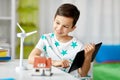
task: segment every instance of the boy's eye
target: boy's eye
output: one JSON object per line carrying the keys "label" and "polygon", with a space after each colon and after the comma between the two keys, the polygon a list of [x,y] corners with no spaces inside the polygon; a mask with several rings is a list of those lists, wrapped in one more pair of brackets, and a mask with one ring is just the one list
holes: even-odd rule
{"label": "boy's eye", "polygon": [[56,24],[61,24],[58,22],[56,22]]}
{"label": "boy's eye", "polygon": [[64,26],[62,27],[69,28],[68,26]]}
{"label": "boy's eye", "polygon": [[[63,26],[63,27],[68,28],[70,28],[68,26],[64,25]],[[58,22],[55,23],[58,25],[60,25],[60,23]]]}

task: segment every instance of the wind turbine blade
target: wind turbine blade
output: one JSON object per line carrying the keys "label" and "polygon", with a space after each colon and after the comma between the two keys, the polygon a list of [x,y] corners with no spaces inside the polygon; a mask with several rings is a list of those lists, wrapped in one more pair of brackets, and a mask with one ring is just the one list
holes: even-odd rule
{"label": "wind turbine blade", "polygon": [[26,33],[26,36],[29,36],[37,32],[38,31],[34,31],[32,32]]}
{"label": "wind turbine blade", "polygon": [[17,25],[19,27],[23,33],[25,33],[25,32],[19,24],[18,22]]}

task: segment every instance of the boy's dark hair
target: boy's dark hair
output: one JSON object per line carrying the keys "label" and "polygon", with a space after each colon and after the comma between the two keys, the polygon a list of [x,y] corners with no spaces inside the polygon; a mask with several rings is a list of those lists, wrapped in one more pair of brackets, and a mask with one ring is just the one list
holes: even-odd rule
{"label": "boy's dark hair", "polygon": [[74,27],[76,23],[79,18],[80,12],[77,8],[77,7],[72,4],[68,3],[64,4],[62,4],[57,10],[55,16],[56,17],[58,15],[62,16],[69,17],[73,18],[73,25]]}

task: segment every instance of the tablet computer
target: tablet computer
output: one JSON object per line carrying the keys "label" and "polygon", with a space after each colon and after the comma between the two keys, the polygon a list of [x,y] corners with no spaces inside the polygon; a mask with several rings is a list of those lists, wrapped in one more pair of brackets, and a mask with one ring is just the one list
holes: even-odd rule
{"label": "tablet computer", "polygon": [[[69,73],[81,67],[82,67],[85,57],[84,56],[85,52],[84,54],[84,50],[80,51],[76,54],[76,55],[73,61],[73,63],[72,63],[70,68],[68,72]],[[96,55],[99,50],[100,46],[101,48],[102,42],[99,43],[95,45],[95,50],[92,56],[91,62],[93,62],[94,58],[95,60]]]}

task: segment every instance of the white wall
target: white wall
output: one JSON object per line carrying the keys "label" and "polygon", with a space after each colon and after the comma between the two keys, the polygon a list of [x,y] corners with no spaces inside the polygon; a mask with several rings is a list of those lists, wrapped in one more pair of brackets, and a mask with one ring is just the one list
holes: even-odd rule
{"label": "white wall", "polygon": [[67,2],[75,4],[80,10],[81,14],[78,22],[77,23],[77,28],[72,34],[74,35],[81,40],[86,43],[87,42],[98,42],[102,41],[105,44],[120,44],[120,11],[120,0],[40,0],[40,34],[47,33],[52,31],[52,24],[54,16],[55,13],[57,8],[63,3]]}

